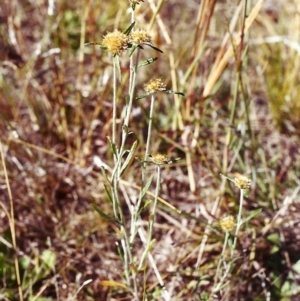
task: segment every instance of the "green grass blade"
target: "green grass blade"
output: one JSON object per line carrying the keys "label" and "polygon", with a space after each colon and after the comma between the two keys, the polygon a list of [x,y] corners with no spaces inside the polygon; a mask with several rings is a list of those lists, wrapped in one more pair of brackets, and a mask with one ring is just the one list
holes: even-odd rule
{"label": "green grass blade", "polygon": [[105,219],[110,222],[113,222],[115,224],[121,225],[121,224],[118,220],[111,216],[103,212],[96,204],[92,204],[93,208],[99,215]]}
{"label": "green grass blade", "polygon": [[262,208],[260,208],[258,209],[253,212],[247,217],[243,220],[243,223],[246,223],[247,222],[259,214],[262,210]]}

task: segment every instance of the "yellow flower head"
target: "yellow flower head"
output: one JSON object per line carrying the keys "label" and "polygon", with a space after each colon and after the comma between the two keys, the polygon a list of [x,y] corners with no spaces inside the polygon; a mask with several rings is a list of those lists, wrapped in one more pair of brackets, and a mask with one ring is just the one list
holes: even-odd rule
{"label": "yellow flower head", "polygon": [[228,232],[232,230],[236,225],[235,221],[233,216],[229,215],[230,216],[227,216],[223,218],[219,221],[219,224],[221,228],[224,232]]}
{"label": "yellow flower head", "polygon": [[150,156],[151,160],[154,164],[159,165],[168,164],[172,162],[168,157],[162,154],[158,153],[159,154],[156,154],[152,156]]}
{"label": "yellow flower head", "polygon": [[133,32],[130,34],[130,41],[135,44],[138,45],[144,43],[151,43],[151,39],[149,34],[146,31],[142,30],[138,30]]}
{"label": "yellow flower head", "polygon": [[128,44],[129,40],[128,36],[124,34],[118,30],[114,30],[116,31],[108,33],[104,36],[102,43],[103,46],[107,48],[107,50],[113,54],[114,55],[120,55],[120,53],[128,48]]}
{"label": "yellow flower head", "polygon": [[156,93],[158,91],[164,91],[166,90],[166,86],[165,85],[160,78],[156,79],[153,79],[148,82],[149,83],[144,84],[144,88],[145,92],[150,94],[151,93]]}
{"label": "yellow flower head", "polygon": [[248,177],[238,174],[236,174],[236,175],[233,181],[234,181],[235,186],[242,190],[246,190],[250,188],[251,186],[251,179],[248,178]]}

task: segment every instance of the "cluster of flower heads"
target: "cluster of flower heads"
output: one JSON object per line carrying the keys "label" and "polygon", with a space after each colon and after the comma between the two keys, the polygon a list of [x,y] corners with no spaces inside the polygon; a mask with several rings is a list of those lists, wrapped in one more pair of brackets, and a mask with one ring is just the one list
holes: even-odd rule
{"label": "cluster of flower heads", "polygon": [[146,161],[146,162],[155,164],[156,165],[160,165],[171,164],[176,162],[180,160],[181,158],[170,159],[170,158],[163,154],[159,153],[153,155],[149,155],[150,161]]}
{"label": "cluster of flower heads", "polygon": [[224,232],[230,232],[236,225],[236,223],[234,217],[232,215],[228,215],[230,216],[227,216],[223,218],[219,221],[219,224],[221,228]]}
{"label": "cluster of flower heads", "polygon": [[159,165],[168,164],[172,162],[167,156],[159,153],[152,156],[152,155],[149,156],[151,160],[151,162],[157,165]]}
{"label": "cluster of flower heads", "polygon": [[139,45],[145,43],[151,44],[151,40],[150,36],[146,31],[142,30],[133,31],[130,35],[127,35],[118,30],[113,31],[115,32],[110,32],[106,34],[103,38],[102,45],[104,47],[111,53],[114,55],[119,55],[125,50],[129,48],[132,44],[137,45]]}
{"label": "cluster of flower heads", "polygon": [[155,79],[152,79],[148,82],[144,84],[144,89],[147,94],[155,93],[159,91],[166,91],[166,85],[162,82],[163,81],[159,78]]}
{"label": "cluster of flower heads", "polygon": [[102,43],[103,46],[107,48],[108,51],[114,55],[120,55],[122,51],[126,50],[128,47],[129,41],[129,37],[123,33],[118,30],[114,30],[116,31],[108,33],[104,36]]}
{"label": "cluster of flower heads", "polygon": [[138,30],[131,32],[129,36],[130,42],[136,45],[139,45],[145,43],[151,43],[151,38],[149,34],[144,30],[138,29],[140,30]]}
{"label": "cluster of flower heads", "polygon": [[246,190],[250,189],[251,185],[251,179],[248,178],[248,177],[238,174],[237,173],[233,181],[236,187],[242,190]]}

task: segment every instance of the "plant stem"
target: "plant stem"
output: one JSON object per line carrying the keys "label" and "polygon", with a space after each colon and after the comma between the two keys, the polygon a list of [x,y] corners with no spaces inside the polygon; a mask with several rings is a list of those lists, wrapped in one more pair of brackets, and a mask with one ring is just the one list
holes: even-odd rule
{"label": "plant stem", "polygon": [[214,287],[212,292],[216,292],[220,289],[227,277],[229,273],[233,263],[233,257],[237,242],[239,230],[243,223],[242,220],[241,216],[242,216],[243,201],[244,197],[244,192],[241,188],[240,191],[240,199],[239,210],[237,219],[237,223],[234,240],[233,244],[231,248],[231,259],[228,263],[227,267],[220,281],[216,287]]}
{"label": "plant stem", "polygon": [[145,152],[144,161],[147,161],[149,153],[151,138],[152,125],[153,119],[154,106],[155,98],[153,93],[151,96],[151,99],[150,110],[149,117],[148,132],[147,137],[146,148]]}
{"label": "plant stem", "polygon": [[124,125],[128,126],[129,124],[130,113],[131,113],[134,96],[135,87],[137,74],[138,65],[140,54],[140,50],[141,49],[137,48],[137,53],[136,58],[135,65],[133,65],[132,58],[131,56],[130,61],[130,73],[131,71],[130,79],[129,98],[129,102],[126,109],[126,113],[125,118]]}
{"label": "plant stem", "polygon": [[161,181],[161,165],[157,165],[157,180],[155,193],[155,197],[153,205],[152,210],[150,217],[149,234],[149,244],[151,241],[153,232],[153,228],[155,220],[155,217],[158,200],[159,193],[160,189]]}
{"label": "plant stem", "polygon": [[[214,282],[214,286],[212,287],[215,287],[218,280],[219,275],[222,262],[224,262],[225,253],[226,249],[229,236],[229,232],[226,232],[224,241],[223,246],[222,252],[220,256],[220,259],[218,263],[217,269],[215,275]],[[211,290],[214,291],[214,290],[215,289]]]}
{"label": "plant stem", "polygon": [[157,165],[157,180],[156,185],[155,196],[153,204],[152,209],[149,220],[148,236],[148,240],[139,265],[139,269],[141,269],[145,258],[146,258],[146,256],[151,249],[152,238],[153,230],[155,219],[156,210],[158,201],[158,197],[160,189],[161,179],[161,166],[159,165]]}
{"label": "plant stem", "polygon": [[148,132],[147,137],[146,148],[144,156],[144,160],[141,166],[142,166],[142,180],[141,187],[142,187],[140,191],[138,200],[134,210],[134,214],[131,232],[132,233],[130,241],[132,242],[137,232],[136,229],[138,227],[138,223],[137,223],[139,211],[140,210],[143,197],[143,187],[145,182],[146,170],[146,164],[149,154],[150,145],[151,139],[152,124],[154,111],[154,106],[155,98],[152,94],[151,99],[149,117]]}
{"label": "plant stem", "polygon": [[[115,146],[116,144],[116,128],[117,110],[117,70],[118,58],[116,55],[113,59],[113,112],[112,131],[112,142]],[[115,162],[117,160],[116,155],[114,155]]]}

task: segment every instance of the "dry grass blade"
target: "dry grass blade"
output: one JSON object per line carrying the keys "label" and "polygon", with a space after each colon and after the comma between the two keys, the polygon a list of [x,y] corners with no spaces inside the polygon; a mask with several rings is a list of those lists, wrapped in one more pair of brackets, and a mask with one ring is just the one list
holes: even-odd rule
{"label": "dry grass blade", "polygon": [[[224,46],[220,49],[220,55],[219,56],[220,60],[215,62],[212,68],[212,70],[205,86],[203,93],[203,97],[207,97],[211,92],[217,81],[221,75],[227,64],[229,60],[232,56],[234,52],[233,47],[237,47],[239,44],[241,40],[240,35],[238,35],[238,36],[234,41],[234,45],[230,45],[228,49],[225,52],[226,45],[222,45]],[[264,2],[264,0],[259,0],[254,7],[248,17],[245,24],[244,33],[246,33],[250,28],[262,7]],[[242,1],[241,4],[239,5],[242,5]]]}

